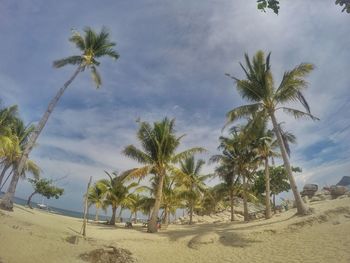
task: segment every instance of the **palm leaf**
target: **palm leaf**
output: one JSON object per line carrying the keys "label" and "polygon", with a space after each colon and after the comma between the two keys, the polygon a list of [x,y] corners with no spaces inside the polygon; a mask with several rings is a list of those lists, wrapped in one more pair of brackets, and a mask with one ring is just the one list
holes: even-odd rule
{"label": "palm leaf", "polygon": [[90,69],[91,67],[91,74],[92,78],[95,83],[98,89],[100,87],[102,83],[100,75],[97,70],[95,66],[91,66]]}
{"label": "palm leaf", "polygon": [[316,120],[320,120],[320,119],[316,117],[309,113],[304,112],[299,110],[294,109],[285,107],[282,107],[278,109],[282,109],[284,112],[293,116],[297,119],[300,118],[306,117],[310,118],[315,121]]}
{"label": "palm leaf", "polygon": [[53,62],[53,66],[56,68],[60,68],[69,64],[72,65],[81,65],[83,61],[83,58],[80,56],[72,56],[58,60],[56,60]]}

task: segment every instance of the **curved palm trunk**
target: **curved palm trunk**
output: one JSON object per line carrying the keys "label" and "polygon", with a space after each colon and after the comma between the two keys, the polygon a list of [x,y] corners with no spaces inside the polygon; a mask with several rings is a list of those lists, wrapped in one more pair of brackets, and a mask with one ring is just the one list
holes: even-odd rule
{"label": "curved palm trunk", "polygon": [[265,204],[266,208],[265,213],[265,218],[267,219],[271,218],[271,211],[270,194],[270,184],[269,167],[268,158],[265,158],[265,185],[266,189],[265,196],[266,194],[265,199],[266,197]]}
{"label": "curved palm trunk", "polygon": [[7,165],[5,164],[2,171],[0,175],[0,187],[2,184],[2,182],[6,172],[10,167],[12,165]]}
{"label": "curved palm trunk", "polygon": [[29,197],[27,201],[27,206],[28,206],[32,209],[33,209],[30,203],[31,203],[31,200],[34,195],[38,193],[36,191],[32,193]]}
{"label": "curved palm trunk", "polygon": [[248,205],[247,202],[247,190],[246,177],[247,176],[243,175],[243,198],[244,214],[244,221],[249,221]]}
{"label": "curved palm trunk", "polygon": [[270,112],[270,116],[273,124],[275,134],[276,134],[278,142],[280,148],[284,163],[284,166],[287,172],[290,183],[291,189],[292,189],[296,204],[297,210],[297,214],[301,215],[305,215],[309,213],[309,209],[305,204],[302,199],[299,192],[298,191],[296,183],[292,173],[292,171],[284,144],[280,133],[278,127],[278,125],[274,112]]}
{"label": "curved palm trunk", "polygon": [[234,215],[234,198],[233,191],[234,190],[230,189],[230,207],[231,217],[231,221],[233,222],[235,218]]}
{"label": "curved palm trunk", "polygon": [[79,66],[71,77],[68,81],[64,83],[63,87],[59,89],[59,90],[55,96],[50,102],[46,111],[38,124],[35,129],[31,134],[18,164],[18,166],[15,170],[10,186],[7,192],[3,198],[0,204],[0,208],[6,210],[13,211],[13,205],[12,201],[20,175],[22,174],[24,167],[30,153],[36,142],[36,141],[55,107],[67,88],[75,78],[81,71],[81,67]]}
{"label": "curved palm trunk", "polygon": [[155,202],[150,220],[148,224],[148,232],[153,233],[158,231],[157,223],[159,210],[161,203],[161,202],[163,187],[165,173],[163,170],[163,172],[160,176],[159,181],[157,186],[157,190],[155,200]]}
{"label": "curved palm trunk", "polygon": [[112,209],[112,216],[109,223],[111,225],[115,225],[116,219],[116,212],[117,206],[114,206],[113,204]]}

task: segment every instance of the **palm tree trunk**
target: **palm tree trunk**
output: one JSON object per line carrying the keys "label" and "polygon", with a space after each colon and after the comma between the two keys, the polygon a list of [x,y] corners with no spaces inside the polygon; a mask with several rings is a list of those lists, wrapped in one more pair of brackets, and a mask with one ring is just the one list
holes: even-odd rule
{"label": "palm tree trunk", "polygon": [[37,192],[35,190],[29,197],[27,201],[27,206],[28,206],[32,209],[33,209],[30,203],[32,198]]}
{"label": "palm tree trunk", "polygon": [[158,219],[159,208],[160,208],[162,196],[164,179],[165,175],[165,171],[162,171],[162,172],[160,175],[159,181],[157,187],[155,202],[152,213],[151,218],[148,225],[148,232],[153,233],[158,231],[157,223]]}
{"label": "palm tree trunk", "polygon": [[27,160],[30,153],[35,144],[37,139],[48,120],[52,112],[65,91],[71,83],[81,71],[81,67],[79,66],[71,77],[68,81],[64,83],[63,87],[61,87],[55,96],[50,102],[46,111],[38,124],[35,129],[31,134],[24,150],[18,164],[17,168],[16,168],[12,179],[11,184],[7,192],[4,196],[0,204],[0,208],[6,210],[13,211],[13,206],[12,199],[15,193],[16,188],[19,178],[22,173]]}
{"label": "palm tree trunk", "polygon": [[284,166],[287,172],[290,183],[291,189],[292,189],[296,204],[297,210],[297,214],[301,215],[305,215],[309,213],[309,209],[305,204],[302,199],[299,192],[298,191],[296,183],[292,173],[291,165],[290,165],[285,146],[282,139],[282,135],[281,135],[279,130],[277,121],[274,112],[270,112],[270,116],[273,124],[275,134],[276,134],[278,142],[281,152],[284,163]]}
{"label": "palm tree trunk", "polygon": [[243,198],[244,214],[244,221],[249,221],[248,205],[247,202],[247,190],[246,177],[247,176],[243,175]]}
{"label": "palm tree trunk", "polygon": [[3,169],[0,175],[0,187],[2,184],[2,182],[6,172],[10,167],[12,165],[5,164],[3,167]]}
{"label": "palm tree trunk", "polygon": [[170,208],[166,207],[165,206],[164,211],[163,224],[166,225],[168,225],[168,221],[169,209]]}
{"label": "palm tree trunk", "polygon": [[1,186],[0,187],[0,192],[4,186],[12,174],[13,172],[13,168],[7,176],[5,180]]}
{"label": "palm tree trunk", "polygon": [[96,206],[95,220],[95,221],[99,221],[99,215],[98,214],[99,210]]}
{"label": "palm tree trunk", "polygon": [[230,189],[230,204],[231,220],[233,223],[234,219],[234,200],[233,191],[234,190]]}
{"label": "palm tree trunk", "polygon": [[265,196],[266,194],[265,199],[266,197],[265,204],[266,208],[265,213],[265,218],[267,219],[271,218],[271,209],[270,192],[270,184],[269,167],[268,158],[265,158],[265,185],[266,189]]}
{"label": "palm tree trunk", "polygon": [[190,214],[190,218],[189,223],[191,225],[193,222],[193,202],[191,199],[190,204],[190,212],[189,210]]}
{"label": "palm tree trunk", "polygon": [[275,198],[275,194],[273,194],[273,204],[274,214],[276,214],[276,207]]}
{"label": "palm tree trunk", "polygon": [[122,213],[123,209],[121,205],[118,217],[119,218],[119,222],[122,222]]}
{"label": "palm tree trunk", "polygon": [[114,206],[113,204],[112,209],[112,216],[109,223],[111,225],[115,225],[116,219],[116,212],[117,206]]}

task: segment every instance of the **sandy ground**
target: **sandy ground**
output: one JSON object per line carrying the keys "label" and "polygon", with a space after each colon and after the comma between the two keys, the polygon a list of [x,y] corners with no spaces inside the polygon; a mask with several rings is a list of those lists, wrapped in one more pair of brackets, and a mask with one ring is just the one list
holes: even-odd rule
{"label": "sandy ground", "polygon": [[81,220],[16,206],[14,212],[0,212],[0,263],[7,263],[44,263],[83,262],[79,255],[105,246],[112,245],[130,250],[137,262],[151,263],[160,262],[252,262],[281,262],[350,263],[350,198],[336,200],[319,202],[312,205],[315,211],[312,215],[304,217],[294,216],[295,210],[291,210],[273,217],[269,220],[263,220],[246,223],[239,222],[220,224],[205,224],[189,226],[172,225],[156,234],[148,234],[141,226],[137,226],[132,229],[126,229],[122,226],[112,227],[103,225],[89,224],[87,228],[87,240],[80,239],[78,244],[71,244],[66,240],[79,232],[82,224]]}

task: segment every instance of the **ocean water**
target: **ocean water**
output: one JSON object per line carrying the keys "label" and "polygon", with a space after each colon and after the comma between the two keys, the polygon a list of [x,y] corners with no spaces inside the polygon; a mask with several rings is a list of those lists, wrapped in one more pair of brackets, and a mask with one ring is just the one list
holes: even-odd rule
{"label": "ocean water", "polygon": [[[48,208],[42,209],[51,213],[78,218],[83,218],[83,212],[68,210],[52,206],[48,206]],[[27,202],[27,200],[21,198],[15,197],[13,198],[14,203],[19,205],[26,206]],[[102,221],[109,221],[110,217],[101,213],[100,215],[99,213],[99,220]],[[145,215],[139,214],[138,217],[138,221],[145,222],[147,221],[147,217]],[[184,213],[183,209],[178,209],[177,213],[177,217],[184,215]],[[89,220],[94,220],[95,218],[95,214],[90,214],[89,212],[88,217]],[[130,217],[124,217],[125,215],[122,218],[122,222],[126,222],[130,221]],[[37,203],[32,201],[31,204],[33,208],[38,208]],[[5,193],[1,192],[0,192],[0,197]],[[175,219],[172,215],[171,217],[171,221]],[[125,213],[129,213],[126,209]],[[124,214],[124,210],[123,213]]]}
{"label": "ocean water", "polygon": [[[83,218],[83,212],[73,211],[55,207],[51,206],[48,206],[48,208],[42,210],[45,210],[51,213],[63,215],[72,217],[77,218]],[[27,204],[27,200],[21,199],[23,198],[14,197],[13,201],[16,204],[25,206]],[[99,220],[104,221],[110,220],[108,219],[111,217],[101,214],[103,215],[99,215]],[[88,219],[92,219],[91,220],[95,219],[95,215],[93,214],[88,214]],[[36,207],[37,209],[37,204],[39,204],[35,202],[31,202],[32,207]],[[127,219],[123,218],[123,221]],[[1,195],[4,193],[1,193],[0,196],[1,198]]]}

